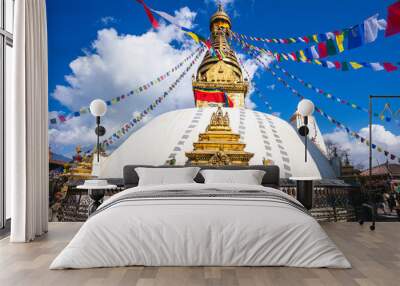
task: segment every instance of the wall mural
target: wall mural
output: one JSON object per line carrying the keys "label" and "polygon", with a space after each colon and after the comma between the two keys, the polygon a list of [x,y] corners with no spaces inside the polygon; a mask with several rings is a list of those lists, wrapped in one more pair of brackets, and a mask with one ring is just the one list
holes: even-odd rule
{"label": "wall mural", "polygon": [[[386,102],[382,110],[375,110],[373,117],[384,125],[374,125],[375,132],[385,131],[397,138],[395,143],[387,144],[381,137],[372,143],[366,138],[366,131],[353,122],[345,125],[321,109],[320,104],[334,114],[341,108],[351,108],[353,112],[369,113],[368,109],[360,103],[336,96],[304,80],[281,66],[288,62],[299,67],[310,64],[310,69],[324,67],[328,73],[368,70],[373,73],[378,71],[397,74],[399,64],[393,61],[369,62],[350,60],[330,60],[330,56],[338,56],[348,50],[352,50],[399,33],[390,15],[386,20],[377,15],[349,28],[304,36],[278,38],[249,36],[238,31],[245,30],[232,24],[240,19],[230,18],[229,12],[236,11],[232,6],[207,7],[207,15],[202,15],[199,21],[203,25],[195,24],[196,14],[193,9],[184,6],[172,14],[153,9],[143,1],[125,1],[120,5],[135,9],[130,20],[125,10],[120,20],[111,16],[103,17],[96,23],[97,39],[89,38],[85,44],[91,46],[69,63],[70,74],[59,79],[54,72],[62,57],[60,49],[51,49],[52,45],[60,47],[64,40],[50,27],[62,25],[57,14],[66,9],[62,4],[48,3],[49,20],[50,104],[49,125],[50,221],[83,221],[87,219],[89,205],[93,202],[86,190],[77,188],[85,179],[104,178],[118,187],[107,190],[105,195],[110,196],[123,189],[122,167],[129,164],[168,165],[276,165],[280,167],[281,180],[288,181],[290,177],[313,176],[335,179],[341,175],[332,160],[341,160],[331,156],[331,145],[325,144],[326,138],[337,138],[336,134],[340,134],[344,151],[367,147],[371,144],[376,157],[393,162],[400,162],[395,146],[400,147],[399,137],[391,133],[394,128],[400,126],[400,111],[393,102]],[[309,93],[316,92],[316,117],[310,115],[308,137],[311,142],[309,159],[304,166],[304,139],[296,130],[305,124],[303,117],[297,110],[298,100],[306,98],[287,81],[293,80]],[[105,106],[100,118],[94,118],[95,109],[91,102],[100,98]],[[366,149],[360,156],[355,152],[354,164],[367,162]],[[94,30],[84,26],[81,34],[92,35]],[[82,44],[74,43],[69,49],[82,50]],[[268,79],[260,79],[262,71],[267,71]],[[286,51],[291,45],[296,45],[293,53]],[[285,51],[275,51],[275,45],[283,47]],[[350,177],[360,173],[353,168]],[[331,106],[324,103],[325,99],[335,103]],[[258,27],[256,33],[263,33],[262,28]],[[285,95],[295,95],[295,100]],[[321,130],[327,134],[324,140]],[[100,1],[100,6],[109,4]],[[275,86],[280,93],[275,95]],[[115,7],[117,13],[123,13]]]}

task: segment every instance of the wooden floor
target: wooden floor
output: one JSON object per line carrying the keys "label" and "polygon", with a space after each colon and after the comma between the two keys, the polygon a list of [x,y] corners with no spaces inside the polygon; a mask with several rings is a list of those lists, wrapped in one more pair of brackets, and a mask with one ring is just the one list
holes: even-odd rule
{"label": "wooden floor", "polygon": [[42,285],[66,286],[83,285],[131,285],[142,286],[165,285],[169,286],[190,285],[225,285],[229,286],[240,285],[250,286],[273,285],[382,285],[386,286],[395,285],[400,285],[400,223],[378,223],[376,231],[370,232],[368,225],[360,226],[355,223],[333,223],[323,224],[324,228],[352,263],[353,268],[348,270],[330,269],[310,269],[279,267],[134,267],[80,270],[48,270],[48,266],[54,258],[58,254],[80,227],[81,223],[51,223],[49,234],[31,244],[10,244],[7,238],[0,241],[0,286],[7,286],[27,285],[31,286]]}

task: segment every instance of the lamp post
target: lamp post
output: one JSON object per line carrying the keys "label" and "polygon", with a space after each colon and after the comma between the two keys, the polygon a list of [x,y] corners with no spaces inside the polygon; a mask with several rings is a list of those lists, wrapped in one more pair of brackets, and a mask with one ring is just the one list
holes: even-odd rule
{"label": "lamp post", "polygon": [[96,99],[91,102],[90,107],[90,111],[92,115],[96,118],[96,125],[95,133],[97,136],[97,162],[99,162],[100,150],[100,137],[104,135],[106,131],[104,127],[100,125],[100,117],[104,116],[107,110],[107,106],[106,102],[100,99]]}
{"label": "lamp post", "polygon": [[309,133],[308,122],[308,116],[311,116],[313,113],[315,108],[313,102],[307,99],[304,99],[299,102],[297,109],[300,115],[303,116],[303,121],[304,125],[299,128],[298,131],[301,136],[304,136],[305,144],[305,162],[307,162],[307,138]]}

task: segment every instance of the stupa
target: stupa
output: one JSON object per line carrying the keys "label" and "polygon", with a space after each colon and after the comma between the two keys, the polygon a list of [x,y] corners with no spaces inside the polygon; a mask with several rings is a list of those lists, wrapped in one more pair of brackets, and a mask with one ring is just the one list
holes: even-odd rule
{"label": "stupa", "polygon": [[[219,5],[217,12],[210,18],[210,29],[212,46],[222,57],[215,57],[209,50],[205,55],[193,79],[194,108],[181,109],[168,112],[155,117],[129,136],[124,142],[107,157],[100,157],[100,163],[94,162],[94,175],[105,178],[121,178],[123,174],[123,167],[130,164],[153,165],[187,165],[191,164],[200,165],[208,164],[217,165],[254,165],[269,164],[279,166],[281,178],[300,177],[310,177],[335,178],[335,172],[326,156],[315,140],[309,144],[307,162],[304,161],[304,140],[297,132],[297,128],[286,121],[274,115],[245,108],[245,101],[248,91],[248,82],[243,76],[242,70],[235,54],[227,40],[232,24],[231,19]],[[209,92],[214,92],[213,96],[207,96]],[[315,130],[319,130],[315,121]]]}

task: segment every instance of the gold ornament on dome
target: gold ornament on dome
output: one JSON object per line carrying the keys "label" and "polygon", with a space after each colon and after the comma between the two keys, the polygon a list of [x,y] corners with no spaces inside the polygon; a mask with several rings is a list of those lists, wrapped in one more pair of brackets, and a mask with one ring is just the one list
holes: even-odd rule
{"label": "gold ornament on dome", "polygon": [[247,144],[240,142],[240,135],[233,132],[230,126],[230,122],[228,113],[223,114],[222,108],[218,107],[217,111],[212,114],[209,125],[207,127],[204,133],[200,133],[198,141],[193,144],[194,150],[191,152],[186,152],[185,154],[188,159],[188,165],[207,165],[218,166],[229,165],[248,166],[250,159],[255,155],[252,153],[244,151]]}
{"label": "gold ornament on dome", "polygon": [[[194,89],[216,89],[224,91],[233,103],[233,107],[244,107],[245,100],[248,90],[248,82],[244,79],[241,68],[235,53],[231,48],[227,40],[230,34],[231,24],[230,18],[223,9],[220,5],[217,11],[210,20],[211,44],[214,50],[220,52],[222,55],[222,60],[212,55],[210,51],[207,52],[198,68],[196,77],[193,80],[192,84]],[[196,102],[196,107],[204,107],[215,106],[215,105],[202,102]]]}

